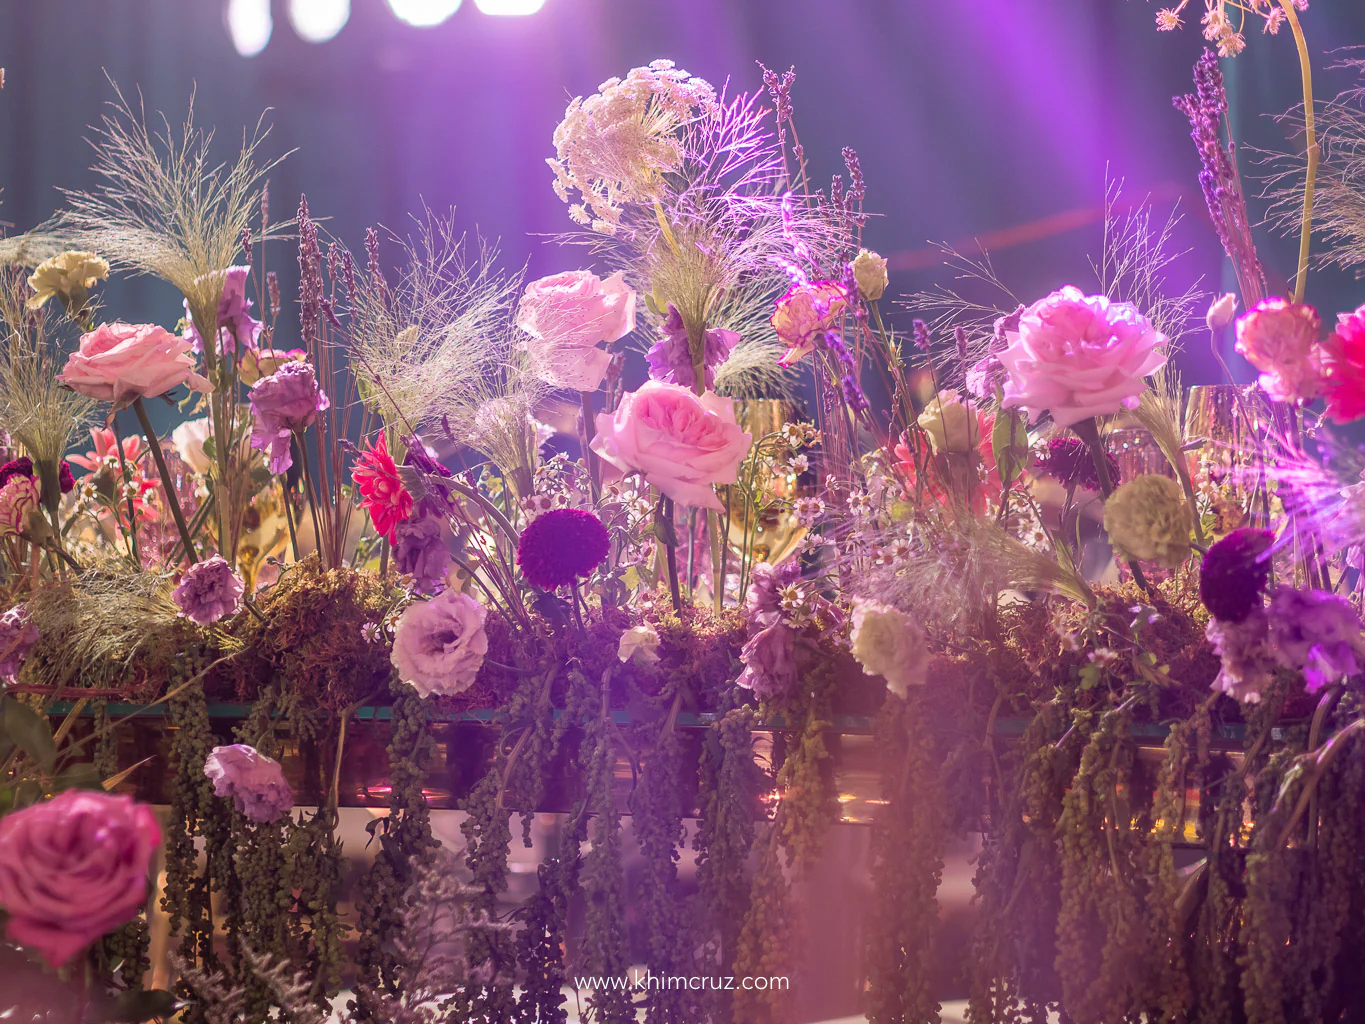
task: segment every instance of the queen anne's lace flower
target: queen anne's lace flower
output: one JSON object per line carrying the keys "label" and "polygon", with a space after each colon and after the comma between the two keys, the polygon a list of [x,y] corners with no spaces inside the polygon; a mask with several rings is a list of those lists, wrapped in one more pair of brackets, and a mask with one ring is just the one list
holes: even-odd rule
{"label": "queen anne's lace flower", "polygon": [[[660,195],[660,175],[679,169],[685,156],[679,130],[702,113],[717,109],[716,93],[711,84],[676,67],[671,60],[655,60],[646,67],[632,69],[624,80],[614,77],[601,84],[596,95],[572,99],[553,137],[557,157],[546,160],[555,174],[555,194],[571,204],[570,213],[575,221],[603,233],[615,233],[624,204],[653,202]],[[572,203],[573,192],[583,201]]]}

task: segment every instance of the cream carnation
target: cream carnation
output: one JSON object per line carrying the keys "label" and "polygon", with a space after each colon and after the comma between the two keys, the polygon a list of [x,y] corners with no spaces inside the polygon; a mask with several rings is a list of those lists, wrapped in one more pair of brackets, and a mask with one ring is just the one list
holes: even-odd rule
{"label": "cream carnation", "polygon": [[909,687],[925,683],[931,658],[922,629],[908,616],[899,610],[872,600],[858,598],[854,600],[852,616],[852,654],[868,674],[883,676],[890,691],[902,698],[906,697]]}
{"label": "cream carnation", "polygon": [[642,664],[653,664],[661,660],[657,650],[660,644],[660,639],[656,629],[650,622],[627,629],[621,636],[618,647],[618,658],[622,663],[633,660]]}
{"label": "cream carnation", "polygon": [[1191,520],[1181,487],[1175,480],[1156,474],[1143,474],[1122,485],[1108,499],[1104,508],[1104,525],[1112,545],[1121,556],[1130,560],[1150,561],[1170,570],[1176,568],[1189,556]]}

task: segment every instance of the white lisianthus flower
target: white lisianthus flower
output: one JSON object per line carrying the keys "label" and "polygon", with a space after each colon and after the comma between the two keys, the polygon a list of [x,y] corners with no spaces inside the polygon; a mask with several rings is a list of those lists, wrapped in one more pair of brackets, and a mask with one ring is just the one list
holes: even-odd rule
{"label": "white lisianthus flower", "polygon": [[910,686],[924,685],[931,656],[922,629],[909,616],[894,608],[872,600],[856,598],[853,605],[852,654],[868,674],[882,676],[893,693],[904,699]]}
{"label": "white lisianthus flower", "polygon": [[618,658],[623,663],[634,660],[642,664],[653,664],[661,660],[657,651],[660,641],[656,628],[649,622],[627,629],[621,636],[618,649]]}
{"label": "white lisianthus flower", "polygon": [[207,474],[211,467],[211,462],[204,450],[204,444],[210,435],[211,427],[207,417],[183,422],[172,431],[172,441],[178,454],[194,473],[201,475]]}

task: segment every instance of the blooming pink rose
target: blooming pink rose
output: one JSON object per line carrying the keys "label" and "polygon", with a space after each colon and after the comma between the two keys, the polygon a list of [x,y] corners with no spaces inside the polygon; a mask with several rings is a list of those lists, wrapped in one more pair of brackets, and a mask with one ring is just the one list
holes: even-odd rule
{"label": "blooming pink rose", "polygon": [[93,398],[123,406],[140,397],[155,397],[182,383],[199,392],[212,391],[212,385],[195,371],[190,342],[155,325],[137,325],[118,322],[102,325],[82,336],[78,351],[71,355],[58,379],[76,391]]}
{"label": "blooming pink rose", "polygon": [[605,461],[625,472],[640,471],[649,483],[680,504],[723,511],[711,485],[735,483],[740,465],[752,444],[752,437],[737,426],[732,401],[709,392],[697,397],[690,389],[660,381],[649,381],[633,393],[626,393],[614,413],[600,413],[596,419],[596,435],[590,447]]}
{"label": "blooming pink rose", "polygon": [[1006,329],[1007,346],[998,356],[1008,375],[1004,385],[1004,408],[1024,407],[1034,421],[1046,409],[1058,426],[1065,427],[1094,416],[1137,407],[1140,394],[1148,388],[1144,378],[1165,365],[1167,340],[1131,304],[1111,302],[1106,296],[1084,296],[1078,288],[1067,286],[1034,303],[1021,313],[1017,329]]}
{"label": "blooming pink rose", "polygon": [[231,799],[238,810],[254,823],[269,823],[277,820],[293,807],[293,796],[279,763],[245,743],[214,747],[204,763],[204,775],[213,782],[215,796]]}
{"label": "blooming pink rose", "polygon": [[434,694],[450,695],[462,692],[474,683],[488,649],[488,640],[485,630],[487,609],[470,595],[449,589],[430,600],[409,605],[400,616],[395,626],[391,660],[403,681],[411,684],[424,697]]}
{"label": "blooming pink rose", "polygon": [[66,790],[52,799],[0,817],[0,905],[10,914],[6,932],[12,941],[36,949],[52,967],[59,967],[100,936],[136,916],[146,903],[149,868],[162,837],[153,809],[126,796],[83,790]]}
{"label": "blooming pink rose", "polygon": [[1278,402],[1308,402],[1317,396],[1323,385],[1323,368],[1317,343],[1321,324],[1319,314],[1311,305],[1291,303],[1282,299],[1266,299],[1237,319],[1236,327],[1236,350],[1260,371],[1259,383],[1270,398]]}
{"label": "blooming pink rose", "polygon": [[14,475],[0,489],[0,536],[22,533],[27,530],[30,514],[38,508],[39,496],[39,487],[34,479],[20,475]]}
{"label": "blooming pink rose", "polygon": [[770,322],[778,336],[789,348],[779,360],[780,365],[787,366],[798,361],[813,350],[816,336],[822,332],[833,329],[848,303],[848,291],[842,284],[832,281],[819,281],[801,285],[794,285],[778,300]]}
{"label": "blooming pink rose", "polygon": [[619,271],[603,281],[589,271],[568,271],[529,283],[517,310],[517,325],[531,337],[529,349],[537,375],[553,386],[591,392],[601,385],[611,356],[597,345],[601,342],[611,344],[634,329],[636,296]]}

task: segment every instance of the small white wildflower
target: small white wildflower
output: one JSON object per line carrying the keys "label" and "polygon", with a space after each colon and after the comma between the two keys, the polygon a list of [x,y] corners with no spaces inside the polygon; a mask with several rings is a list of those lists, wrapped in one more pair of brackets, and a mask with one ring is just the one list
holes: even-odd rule
{"label": "small white wildflower", "polygon": [[792,511],[799,525],[809,527],[825,512],[825,506],[823,500],[818,497],[800,497],[794,501]]}

